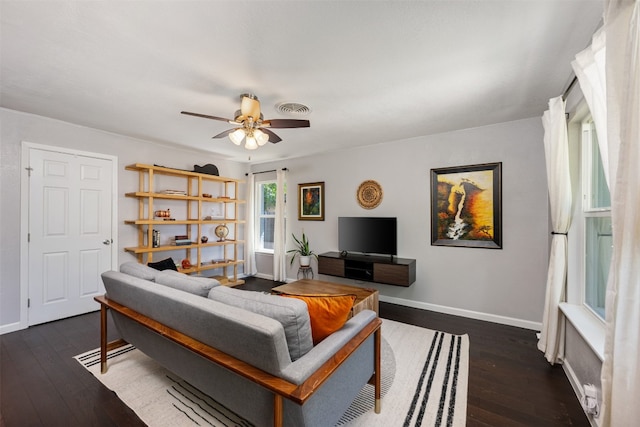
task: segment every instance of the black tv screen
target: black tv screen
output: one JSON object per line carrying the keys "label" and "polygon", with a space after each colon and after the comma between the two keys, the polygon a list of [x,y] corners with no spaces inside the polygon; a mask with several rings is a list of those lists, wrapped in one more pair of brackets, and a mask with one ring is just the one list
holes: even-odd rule
{"label": "black tv screen", "polygon": [[397,218],[393,217],[338,217],[339,251],[366,253],[371,254],[397,255]]}

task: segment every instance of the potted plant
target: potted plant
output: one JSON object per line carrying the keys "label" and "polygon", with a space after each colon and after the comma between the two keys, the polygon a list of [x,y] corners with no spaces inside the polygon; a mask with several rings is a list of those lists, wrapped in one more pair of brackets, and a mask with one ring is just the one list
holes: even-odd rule
{"label": "potted plant", "polygon": [[296,244],[296,248],[287,251],[287,253],[293,253],[291,258],[290,265],[292,265],[297,254],[300,259],[300,267],[308,267],[310,264],[310,259],[313,255],[317,260],[317,255],[310,249],[309,242],[306,236],[303,231],[301,239],[298,239],[293,233],[292,236]]}

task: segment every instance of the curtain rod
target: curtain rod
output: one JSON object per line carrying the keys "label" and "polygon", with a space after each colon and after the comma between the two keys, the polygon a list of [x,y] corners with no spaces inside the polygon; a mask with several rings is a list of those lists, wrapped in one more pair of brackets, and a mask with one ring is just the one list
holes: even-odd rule
{"label": "curtain rod", "polygon": [[[255,172],[252,174],[260,174],[264,173],[275,172],[278,170],[274,169],[272,170],[268,170],[259,172]],[[285,171],[287,170],[289,170],[286,167],[284,168],[281,169]],[[248,176],[249,174],[250,173],[245,173],[245,176]]]}
{"label": "curtain rod", "polygon": [[573,79],[572,79],[567,88],[564,92],[562,96],[562,100],[565,102],[569,94],[575,85],[577,81],[577,76],[574,75]]}

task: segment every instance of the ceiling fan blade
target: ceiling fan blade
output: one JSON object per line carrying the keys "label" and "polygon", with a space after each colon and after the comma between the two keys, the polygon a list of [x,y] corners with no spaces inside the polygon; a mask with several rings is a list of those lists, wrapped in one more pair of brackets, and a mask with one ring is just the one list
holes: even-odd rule
{"label": "ceiling fan blade", "polygon": [[229,135],[231,133],[238,129],[239,128],[232,128],[214,136],[211,138],[222,138]]}
{"label": "ceiling fan blade", "polygon": [[235,123],[235,121],[230,119],[224,118],[208,115],[197,113],[189,112],[185,111],[181,111],[181,114],[190,115],[192,116],[204,118],[216,120],[223,121],[231,123]]}
{"label": "ceiling fan blade", "polygon": [[260,118],[260,103],[258,99],[255,95],[249,94],[242,94],[241,97],[241,107],[240,111],[243,118],[246,119],[249,117],[253,117],[253,120],[256,121]]}
{"label": "ceiling fan blade", "polygon": [[269,135],[269,142],[274,143],[276,143],[282,141],[282,139],[277,135],[273,132],[268,129],[264,128],[260,128],[261,131]]}
{"label": "ceiling fan blade", "polygon": [[269,120],[265,120],[262,125],[274,128],[295,128],[310,127],[310,120],[290,119],[273,119]]}

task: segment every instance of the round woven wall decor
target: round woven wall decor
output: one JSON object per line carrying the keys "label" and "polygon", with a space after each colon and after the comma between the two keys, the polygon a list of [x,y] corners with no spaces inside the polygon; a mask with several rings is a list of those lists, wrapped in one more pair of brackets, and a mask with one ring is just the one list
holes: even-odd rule
{"label": "round woven wall decor", "polygon": [[361,183],[357,191],[357,200],[360,206],[366,209],[372,209],[377,207],[381,203],[383,195],[383,192],[380,184],[373,180],[368,180]]}

